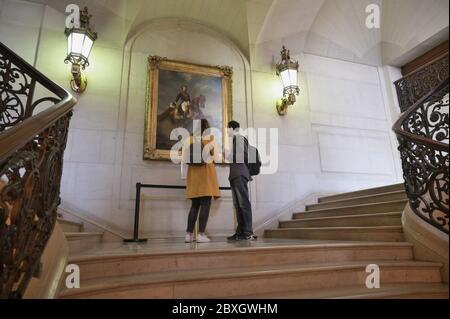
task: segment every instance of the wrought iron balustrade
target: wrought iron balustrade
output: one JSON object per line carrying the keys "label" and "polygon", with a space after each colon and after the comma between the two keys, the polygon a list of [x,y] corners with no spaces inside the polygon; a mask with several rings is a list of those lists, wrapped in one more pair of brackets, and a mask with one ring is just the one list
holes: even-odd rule
{"label": "wrought iron balustrade", "polygon": [[[56,221],[57,207],[60,202],[60,185],[64,151],[66,144],[69,124],[75,100],[68,92],[54,83],[0,42],[0,298],[22,298],[30,280],[39,270],[41,256],[52,233]],[[39,108],[40,112],[34,112]]]}
{"label": "wrought iron balustrade", "polygon": [[399,150],[401,155],[406,193],[409,199],[410,207],[418,216],[447,234],[449,233],[449,104],[449,83],[448,77],[433,90],[420,99],[406,111],[402,115],[393,127],[399,142]]}
{"label": "wrought iron balustrade", "polygon": [[405,112],[410,107],[440,84],[441,82],[449,77],[449,55],[446,53],[420,68],[415,72],[404,77],[394,83],[396,88],[400,108],[401,112]]}

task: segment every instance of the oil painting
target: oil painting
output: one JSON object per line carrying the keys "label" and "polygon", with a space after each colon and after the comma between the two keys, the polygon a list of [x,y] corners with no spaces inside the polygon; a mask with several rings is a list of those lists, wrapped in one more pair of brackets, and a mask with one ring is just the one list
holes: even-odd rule
{"label": "oil painting", "polygon": [[151,55],[149,59],[149,70],[147,90],[146,123],[144,153],[144,159],[155,160],[170,160],[170,150],[177,141],[170,138],[172,130],[178,128],[185,128],[192,134],[194,120],[207,119],[212,127],[222,132],[222,136],[225,137],[226,124],[231,118],[232,111],[231,98],[231,85],[232,69],[228,67],[199,65],[178,61],[169,60]]}

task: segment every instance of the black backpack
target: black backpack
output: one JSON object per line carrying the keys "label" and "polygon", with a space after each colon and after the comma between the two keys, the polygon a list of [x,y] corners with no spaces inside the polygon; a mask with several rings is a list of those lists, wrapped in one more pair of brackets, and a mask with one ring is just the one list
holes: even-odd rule
{"label": "black backpack", "polygon": [[187,165],[202,165],[206,164],[203,160],[202,153],[203,155],[203,150],[204,146],[202,142],[194,141],[190,144],[189,149],[189,158],[186,162]]}
{"label": "black backpack", "polygon": [[[246,164],[249,170],[250,175],[253,176],[259,175],[262,164],[258,149],[250,144],[246,138],[247,150],[246,158],[247,159]],[[251,157],[251,154],[255,154],[253,155]]]}

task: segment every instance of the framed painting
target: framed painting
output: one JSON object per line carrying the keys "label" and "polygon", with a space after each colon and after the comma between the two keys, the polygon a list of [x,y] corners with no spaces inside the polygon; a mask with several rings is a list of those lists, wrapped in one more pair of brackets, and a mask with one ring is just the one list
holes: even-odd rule
{"label": "framed painting", "polygon": [[154,56],[149,56],[148,61],[148,72],[144,148],[144,160],[170,160],[170,152],[172,148],[178,141],[169,139],[173,129],[183,127],[192,132],[193,120],[207,119],[211,127],[219,129],[222,133],[223,145],[226,145],[226,127],[228,122],[232,117],[232,68],[227,66],[211,66],[187,63]]}

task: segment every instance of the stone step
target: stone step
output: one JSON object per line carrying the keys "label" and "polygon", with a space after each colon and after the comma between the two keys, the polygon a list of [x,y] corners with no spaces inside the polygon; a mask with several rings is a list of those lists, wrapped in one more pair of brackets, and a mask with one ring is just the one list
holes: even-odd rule
{"label": "stone step", "polygon": [[354,205],[374,203],[394,201],[403,200],[407,200],[406,192],[403,190],[397,191],[392,192],[373,195],[364,196],[347,199],[343,199],[334,201],[330,201],[306,206],[306,211],[311,211],[329,208],[333,208],[349,206]]}
{"label": "stone step", "polygon": [[148,253],[138,253],[73,256],[69,258],[69,263],[77,264],[80,268],[82,283],[86,280],[108,277],[137,275],[176,271],[181,272],[193,270],[208,270],[224,268],[260,266],[282,266],[294,264],[298,265],[303,264],[333,262],[348,262],[374,259],[382,261],[397,260],[412,260],[413,256],[412,245],[408,243],[337,243],[330,242],[317,244],[299,244],[286,246],[244,247],[235,247],[228,249],[185,250],[181,251],[172,250]]}
{"label": "stone step", "polygon": [[335,208],[329,208],[317,210],[307,212],[293,213],[293,219],[303,219],[325,217],[333,217],[353,215],[374,214],[379,213],[402,212],[407,202],[406,200],[400,200],[398,201],[394,201],[375,203],[355,205],[348,206]]}
{"label": "stone step", "polygon": [[351,198],[378,194],[404,190],[404,184],[402,183],[400,184],[396,184],[373,188],[350,192],[333,195],[329,196],[325,196],[318,199],[318,203],[322,203],[330,201],[334,201],[343,199],[347,199]]}
{"label": "stone step", "polygon": [[280,228],[292,228],[315,227],[344,227],[367,226],[400,226],[402,213],[400,212],[394,212],[392,213],[383,213],[364,215],[354,215],[331,217],[308,218],[302,219],[296,219],[288,221],[280,221]]}
{"label": "stone step", "polygon": [[368,241],[393,242],[404,241],[404,238],[401,226],[374,226],[372,227],[340,227],[298,228],[284,228],[268,230],[264,231],[264,237],[269,238],[311,239],[328,240]]}
{"label": "stone step", "polygon": [[430,284],[398,284],[380,285],[380,288],[372,289],[357,287],[350,287],[322,290],[324,289],[295,291],[283,293],[261,294],[235,297],[239,299],[449,299],[449,294],[448,285],[439,283],[434,283]]}
{"label": "stone step", "polygon": [[90,232],[64,232],[69,245],[69,251],[71,255],[76,254],[89,249],[93,246],[101,242],[104,233]]}
{"label": "stone step", "polygon": [[81,223],[79,223],[71,221],[61,218],[57,218],[57,220],[61,227],[64,232],[82,232],[83,230],[84,225]]}
{"label": "stone step", "polygon": [[437,263],[409,261],[389,262],[371,261],[373,262],[360,262],[321,264],[301,266],[296,265],[269,267],[257,267],[202,270],[104,278],[97,280],[89,280],[83,283],[79,289],[64,290],[59,297],[63,298],[222,298],[233,297],[245,295],[277,293],[302,290],[321,289],[331,289],[352,286],[364,288],[367,275],[366,270],[367,264],[377,264],[380,268],[382,285],[398,283],[441,283],[441,264]]}

